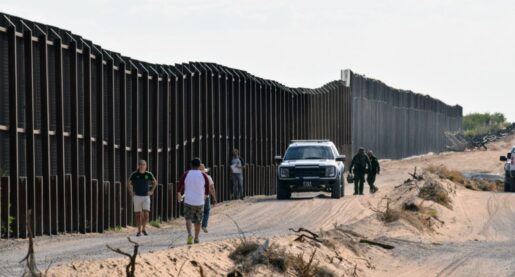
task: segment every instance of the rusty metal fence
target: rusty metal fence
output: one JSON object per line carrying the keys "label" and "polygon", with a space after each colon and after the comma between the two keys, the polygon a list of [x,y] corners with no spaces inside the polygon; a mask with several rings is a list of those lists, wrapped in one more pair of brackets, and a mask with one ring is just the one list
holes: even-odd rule
{"label": "rusty metal fence", "polygon": [[272,156],[283,153],[291,139],[322,138],[332,139],[344,154],[351,150],[351,90],[340,81],[332,82],[318,89],[289,88],[277,82],[260,78],[243,71],[211,63],[194,62],[171,65],[149,64],[104,49],[68,31],[0,13],[0,175],[0,227],[2,238],[27,236],[26,220],[28,210],[32,210],[31,222],[35,235],[75,232],[102,232],[107,229],[134,224],[130,201],[126,187],[126,178],[135,168],[138,158],[147,160],[160,185],[152,198],[151,219],[164,221],[177,217],[179,213],[175,193],[177,181],[192,157],[201,157],[211,169],[220,201],[230,200],[229,171],[230,152],[238,147],[246,161],[245,180],[246,196],[275,194],[275,169]]}

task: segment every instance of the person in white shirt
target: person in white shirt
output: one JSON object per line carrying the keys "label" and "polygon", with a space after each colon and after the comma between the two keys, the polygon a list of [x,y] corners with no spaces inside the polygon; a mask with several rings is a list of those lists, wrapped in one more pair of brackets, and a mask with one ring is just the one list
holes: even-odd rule
{"label": "person in white shirt", "polygon": [[233,159],[232,159],[230,164],[231,172],[231,179],[233,187],[233,195],[234,199],[239,199],[243,200],[245,195],[244,189],[243,178],[243,169],[245,164],[243,159],[240,157],[238,149],[234,149],[233,152]]}
{"label": "person in white shirt", "polygon": [[[185,172],[181,178],[179,184],[177,194],[179,202],[184,201],[184,216],[186,220],[186,227],[188,234],[187,244],[199,243],[200,226],[202,222],[203,214],[203,210],[207,196],[209,195],[209,177],[199,169],[201,162],[200,158],[196,158],[191,161],[191,169]],[[192,234],[192,223],[194,226],[194,238]]]}

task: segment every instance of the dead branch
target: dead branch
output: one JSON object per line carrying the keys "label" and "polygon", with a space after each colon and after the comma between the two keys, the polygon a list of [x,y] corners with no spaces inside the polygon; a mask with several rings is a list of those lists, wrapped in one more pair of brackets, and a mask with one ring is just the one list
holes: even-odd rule
{"label": "dead branch", "polygon": [[417,167],[414,168],[414,173],[408,173],[414,180],[419,181],[423,180],[423,176],[421,175],[417,175]]}
{"label": "dead branch", "polygon": [[357,277],[358,276],[357,271],[357,265],[356,263],[352,274],[353,277]]}
{"label": "dead branch", "polygon": [[296,273],[297,271],[298,276],[313,276],[314,270],[318,267],[318,263],[314,263],[314,259],[316,252],[316,250],[314,250],[310,257],[308,262],[306,264],[303,259],[304,255],[304,253],[298,255],[296,258],[298,260],[298,264],[295,267]]}
{"label": "dead branch", "polygon": [[34,250],[33,239],[33,235],[30,218],[32,214],[32,210],[30,209],[29,208],[28,213],[26,219],[26,223],[28,234],[29,241],[29,245],[27,255],[19,262],[21,263],[26,262],[26,266],[25,271],[23,275],[23,277],[41,277],[46,276],[48,271],[50,267],[50,264],[44,275],[42,272],[41,273],[37,267]]}
{"label": "dead branch", "polygon": [[186,264],[187,260],[185,260],[182,264],[178,272],[177,277],[179,277],[185,264]]}
{"label": "dead branch", "polygon": [[319,239],[319,235],[307,229],[303,228],[299,228],[298,230],[293,230],[295,229],[291,228],[289,230],[295,233],[308,233],[306,234],[301,234],[293,241],[304,242],[304,239],[309,239],[316,242],[321,243],[323,243],[323,241]]}
{"label": "dead branch", "polygon": [[303,239],[309,239],[316,242],[321,243],[322,243],[324,242],[316,238],[314,238],[304,234],[302,234],[298,236],[294,241],[300,242],[304,242],[305,240]]}
{"label": "dead branch", "polygon": [[394,246],[378,242],[364,239],[362,239],[361,238],[360,243],[364,243],[380,247],[384,249],[390,250],[395,248]]}
{"label": "dead branch", "polygon": [[227,277],[242,277],[244,276],[240,271],[236,270],[233,271],[227,274]]}
{"label": "dead branch", "polygon": [[289,230],[294,232],[297,233],[306,232],[304,233],[309,233],[312,237],[317,238],[319,237],[319,235],[307,229],[303,228],[298,228],[298,230],[293,230],[295,229],[291,228]]}
{"label": "dead branch", "polygon": [[129,277],[133,277],[135,276],[136,258],[138,254],[139,244],[131,240],[130,237],[127,237],[128,241],[135,246],[132,255],[128,253],[124,252],[118,248],[115,249],[108,245],[105,246],[112,251],[122,255],[127,256],[130,260],[129,264],[126,267],[126,276]]}
{"label": "dead branch", "polygon": [[204,273],[202,265],[200,265],[197,261],[193,260],[189,262],[195,267],[198,267],[199,269],[199,271],[200,277],[204,277],[205,276]]}

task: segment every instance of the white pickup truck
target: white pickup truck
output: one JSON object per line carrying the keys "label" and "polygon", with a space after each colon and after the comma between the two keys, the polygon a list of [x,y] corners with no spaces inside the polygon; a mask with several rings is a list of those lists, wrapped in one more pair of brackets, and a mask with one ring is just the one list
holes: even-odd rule
{"label": "white pickup truck", "polygon": [[511,152],[506,155],[508,156],[501,156],[500,159],[501,161],[505,162],[504,168],[505,172],[505,191],[508,192],[515,192],[515,146],[514,146],[511,151]]}

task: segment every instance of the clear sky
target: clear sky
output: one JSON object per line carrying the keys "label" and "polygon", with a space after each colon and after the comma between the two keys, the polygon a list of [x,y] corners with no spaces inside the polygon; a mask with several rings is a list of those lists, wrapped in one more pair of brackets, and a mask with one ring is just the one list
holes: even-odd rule
{"label": "clear sky", "polygon": [[69,30],[91,40],[107,49],[144,61],[169,64],[191,61],[209,61],[245,70],[260,77],[273,79],[292,87],[317,87],[340,77],[340,70],[349,68],[356,72],[382,81],[391,86],[431,95],[448,103],[462,105],[465,112],[504,112],[510,121],[515,121],[515,92],[513,82],[515,78],[515,1],[435,0],[352,0],[320,1],[306,0],[212,1],[130,0],[47,1],[5,0],[0,5],[0,11]]}

